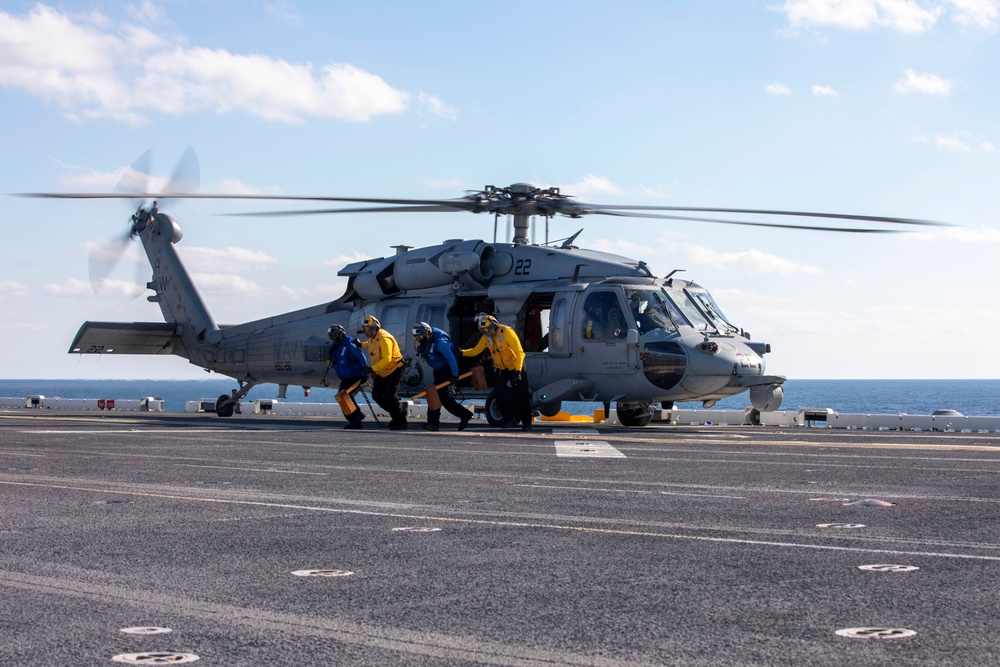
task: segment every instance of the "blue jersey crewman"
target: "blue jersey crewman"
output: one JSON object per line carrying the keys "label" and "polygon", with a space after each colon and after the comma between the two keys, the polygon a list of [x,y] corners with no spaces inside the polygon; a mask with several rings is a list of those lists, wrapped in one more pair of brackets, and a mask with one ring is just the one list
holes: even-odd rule
{"label": "blue jersey crewman", "polygon": [[[332,342],[329,358],[330,363],[334,371],[340,380],[339,391],[349,391],[352,401],[360,388],[360,382],[364,380],[371,371],[360,342],[355,338],[347,335],[343,325],[333,325],[328,330],[328,335]],[[364,416],[362,410],[358,409],[344,417],[348,420],[347,429],[361,429]]]}
{"label": "blue jersey crewman", "polygon": [[[449,334],[440,329],[432,327],[427,322],[419,322],[411,329],[416,345],[416,353],[433,369],[433,384],[437,385],[450,380],[449,385],[439,390],[440,405],[461,420],[457,430],[464,430],[474,414],[458,402],[454,396],[455,386],[458,380],[459,369]],[[441,408],[427,411],[427,423],[421,425],[424,430],[439,431]]]}

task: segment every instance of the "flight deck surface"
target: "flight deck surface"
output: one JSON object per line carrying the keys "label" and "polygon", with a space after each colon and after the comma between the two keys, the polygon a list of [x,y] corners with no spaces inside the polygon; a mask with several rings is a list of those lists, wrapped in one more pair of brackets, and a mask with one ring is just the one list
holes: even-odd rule
{"label": "flight deck surface", "polygon": [[109,414],[0,410],[0,663],[15,665],[193,662],[208,665],[886,665],[999,665],[996,629],[1000,616],[1000,434],[836,430],[820,428],[538,425],[530,432],[492,429],[475,420],[469,429],[395,432],[368,423],[363,431],[342,430],[343,422],[317,418],[240,417],[167,413]]}

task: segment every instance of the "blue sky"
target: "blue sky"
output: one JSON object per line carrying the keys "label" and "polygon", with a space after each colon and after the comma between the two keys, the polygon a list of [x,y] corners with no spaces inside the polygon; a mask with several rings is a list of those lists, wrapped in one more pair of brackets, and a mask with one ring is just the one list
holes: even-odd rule
{"label": "blue sky", "polygon": [[[924,218],[961,225],[917,234],[871,237],[618,218],[554,219],[553,239],[584,229],[576,243],[645,260],[660,277],[677,268],[713,292],[730,319],[773,347],[767,371],[793,378],[999,378],[1000,358],[991,351],[1000,322],[998,95],[1000,0],[850,0],[535,2],[252,2],[206,1],[28,3],[5,1],[0,6],[0,106],[3,110],[2,192],[110,191],[136,157],[153,148],[155,174],[165,180],[188,144],[198,153],[204,192],[439,198],[461,196],[465,190],[528,181],[599,203],[795,209]],[[124,233],[130,208],[121,202],[65,202],[4,196],[0,200],[5,241],[0,263],[0,378],[198,378],[206,373],[176,357],[78,358],[65,352],[83,320],[159,321],[157,306],[122,294],[135,271],[124,268],[99,296],[88,283],[87,258],[91,245]],[[218,322],[235,323],[327,301],[343,293],[337,270],[351,260],[392,254],[391,244],[431,245],[447,238],[492,238],[492,219],[461,213],[252,219],[216,215],[255,207],[231,202],[172,202],[167,209],[185,228],[180,250]]]}

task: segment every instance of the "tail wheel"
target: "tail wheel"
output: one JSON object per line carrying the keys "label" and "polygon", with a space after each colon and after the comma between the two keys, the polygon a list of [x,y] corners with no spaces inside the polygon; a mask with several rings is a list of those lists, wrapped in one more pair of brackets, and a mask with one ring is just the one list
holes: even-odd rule
{"label": "tail wheel", "polygon": [[630,427],[643,427],[649,424],[652,419],[653,411],[648,404],[624,404],[620,403],[616,405],[616,409],[618,420],[623,426]]}
{"label": "tail wheel", "polygon": [[235,411],[236,403],[231,396],[223,394],[216,400],[216,414],[220,417],[231,417]]}

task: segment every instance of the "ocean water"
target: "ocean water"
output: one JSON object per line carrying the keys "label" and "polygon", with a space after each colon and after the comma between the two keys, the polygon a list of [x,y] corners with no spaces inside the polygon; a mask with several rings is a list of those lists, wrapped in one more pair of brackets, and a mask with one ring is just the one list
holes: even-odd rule
{"label": "ocean water", "polygon": [[[938,409],[952,409],[969,416],[1000,416],[1000,380],[787,380],[781,410],[796,410],[800,408],[830,408],[842,413],[928,415]],[[39,395],[49,397],[135,399],[145,397],[163,398],[165,411],[183,412],[188,401],[228,394],[237,385],[229,379],[191,380],[40,380],[0,380],[0,396],[21,398]],[[301,387],[289,387],[286,400],[300,402],[334,402],[334,389],[313,388],[308,398],[304,397]],[[749,405],[749,395],[745,393],[717,402],[715,409],[741,409]],[[261,385],[251,390],[246,400],[277,397],[277,385]],[[566,403],[563,408],[574,414],[588,414],[601,405],[592,403]],[[699,408],[701,403],[678,403],[676,407]]]}

